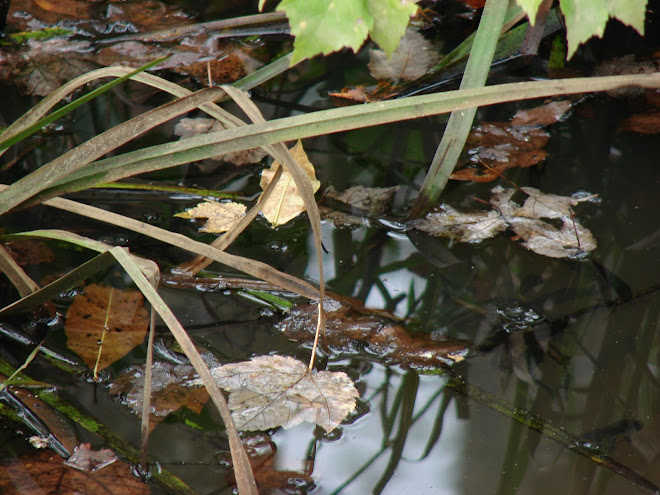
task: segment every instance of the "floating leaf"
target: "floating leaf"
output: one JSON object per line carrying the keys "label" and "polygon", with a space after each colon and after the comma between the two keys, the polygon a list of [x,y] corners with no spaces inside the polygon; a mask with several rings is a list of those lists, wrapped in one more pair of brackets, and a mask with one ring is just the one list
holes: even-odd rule
{"label": "floating leaf", "polygon": [[[304,202],[292,177],[288,172],[284,171],[271,195],[262,207],[263,214],[273,227],[285,224],[296,217],[305,210]],[[293,156],[309,177],[314,193],[320,188],[320,183],[316,178],[315,171],[304,150],[300,140],[290,150]],[[270,168],[262,172],[260,183],[262,190],[266,190],[280,165],[276,160]]]}
{"label": "floating leaf", "polygon": [[138,477],[134,475],[130,466],[122,462],[114,462],[103,469],[90,472],[74,469],[64,464],[63,458],[49,450],[35,450],[18,458],[6,459],[0,464],[0,492],[4,495],[28,495],[47,494],[60,495],[83,494],[122,494],[139,495],[151,493],[148,485]]}
{"label": "floating leaf", "polygon": [[439,57],[432,44],[416,31],[408,29],[397,48],[389,58],[385,52],[378,50],[369,50],[370,60],[368,65],[371,75],[376,79],[385,79],[410,81],[418,79],[425,75],[437,62]]}
{"label": "floating leaf", "polygon": [[[205,388],[193,388],[185,386],[184,382],[191,380],[196,375],[192,366],[186,364],[176,365],[168,363],[157,362],[152,365],[152,385],[151,410],[149,426],[152,430],[159,422],[171,413],[184,407],[198,414],[200,413],[209,396]],[[121,401],[139,416],[142,411],[144,388],[144,369],[141,365],[130,368],[115,379],[110,387],[110,394],[121,396]]]}
{"label": "floating leaf", "polygon": [[413,226],[418,230],[438,236],[449,237],[460,242],[477,242],[491,238],[508,228],[508,224],[497,211],[489,210],[479,210],[464,212],[458,211],[448,205],[441,205],[440,211],[429,213],[424,219],[413,221]]}
{"label": "floating leaf", "polygon": [[[345,417],[356,408],[356,399],[359,395],[351,379],[344,372],[316,371],[308,372],[307,364],[290,357],[276,356],[258,356],[249,361],[215,367],[211,371],[219,386],[230,393],[228,402],[237,429],[247,431],[265,430],[281,426],[288,429],[304,421],[318,424],[328,432],[336,428]],[[190,382],[194,385],[200,385],[200,380]]]}
{"label": "floating leaf", "polygon": [[86,472],[95,472],[115,462],[117,458],[114,452],[109,449],[103,449],[96,451],[91,448],[91,444],[84,443],[75,447],[73,454],[63,463],[68,466]]}
{"label": "floating leaf", "polygon": [[572,102],[568,100],[554,101],[530,109],[517,111],[510,124],[515,127],[530,126],[542,126],[554,124],[561,119],[572,106]]}
{"label": "floating leaf", "polygon": [[[576,221],[571,213],[571,207],[582,201],[592,200],[594,196],[584,195],[573,197],[567,197],[548,194],[544,194],[534,188],[526,187],[520,188],[529,195],[522,208],[510,200],[516,189],[505,189],[498,186],[492,190],[494,194],[491,201],[500,211],[505,219],[516,233],[523,241],[522,245],[538,254],[555,258],[578,257],[596,248],[596,242],[591,232]],[[561,227],[555,223],[548,220],[561,220]]]}
{"label": "floating leaf", "polygon": [[98,370],[103,369],[124,356],[134,348],[143,342],[147,332],[149,320],[148,312],[144,307],[142,294],[136,290],[120,290],[97,285],[89,285],[84,289],[84,293],[75,297],[67,312],[65,328],[69,348],[76,352],[90,368],[94,368],[100,352]]}
{"label": "floating leaf", "polygon": [[438,236],[449,237],[461,242],[471,242],[480,241],[492,237],[508,228],[512,228],[525,247],[539,254],[555,258],[578,257],[596,248],[596,242],[591,232],[576,221],[570,208],[581,202],[593,200],[595,196],[584,193],[579,193],[569,197],[541,193],[536,188],[524,187],[520,189],[529,196],[521,207],[511,200],[516,189],[507,189],[497,186],[492,191],[491,203],[498,211],[460,212],[447,205],[443,205],[440,212],[430,213],[423,219],[412,222],[413,228]]}
{"label": "floating leaf", "polygon": [[174,216],[184,218],[205,218],[208,220],[200,230],[204,232],[217,233],[225,232],[231,229],[235,223],[239,221],[244,215],[246,211],[246,207],[240,203],[230,202],[221,203],[210,201],[200,203],[195,207],[174,215]]}
{"label": "floating leaf", "polygon": [[387,188],[369,188],[362,186],[354,186],[340,193],[336,192],[333,188],[329,188],[325,196],[327,199],[331,199],[342,202],[349,206],[351,213],[332,209],[327,207],[322,207],[320,211],[324,219],[332,221],[336,225],[362,225],[367,217],[371,215],[380,215],[387,211],[390,205],[394,195],[400,186],[395,186]]}

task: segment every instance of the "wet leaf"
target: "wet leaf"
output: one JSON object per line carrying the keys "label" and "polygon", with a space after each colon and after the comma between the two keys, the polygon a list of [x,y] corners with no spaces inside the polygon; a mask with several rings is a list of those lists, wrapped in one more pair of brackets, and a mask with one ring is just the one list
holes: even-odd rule
{"label": "wet leaf", "polygon": [[[444,339],[433,339],[427,334],[422,333],[411,335],[392,314],[385,311],[366,308],[358,301],[350,298],[341,298],[335,296],[324,299],[324,307],[326,311],[326,333],[322,343],[340,356],[353,355],[364,356],[365,352],[382,362],[389,365],[397,364],[405,368],[444,368],[455,362],[463,360],[470,350],[469,344],[463,341]],[[289,315],[276,325],[287,338],[297,341],[312,344],[316,328],[316,303],[299,305],[291,309]]]}
{"label": "wet leaf", "polygon": [[497,179],[506,169],[517,167],[526,168],[534,165],[544,160],[548,153],[543,149],[549,140],[549,134],[544,130],[538,127],[527,126],[523,127],[513,127],[507,123],[500,123],[492,122],[479,124],[470,134],[466,143],[470,146],[468,153],[473,166],[456,171],[449,176],[454,180],[465,180],[477,182],[487,182]]}
{"label": "wet leaf", "polygon": [[440,211],[429,213],[424,219],[413,221],[413,226],[418,230],[437,236],[449,237],[460,242],[477,242],[494,237],[508,228],[508,224],[499,212],[491,210],[480,210],[464,212],[458,211],[448,205],[440,205]]}
{"label": "wet leaf", "polygon": [[144,307],[142,294],[136,290],[122,290],[96,285],[89,285],[84,289],[84,293],[75,297],[67,312],[65,328],[69,348],[76,352],[90,368],[94,368],[100,352],[98,370],[103,369],[123,357],[134,348],[143,342],[147,332],[149,320],[148,312]]}
{"label": "wet leaf", "polygon": [[208,201],[200,203],[195,207],[174,215],[175,217],[188,218],[205,218],[208,220],[200,230],[204,232],[217,233],[225,232],[231,229],[235,223],[243,217],[246,211],[246,207],[241,204],[233,202],[219,203],[217,202]]}
{"label": "wet leaf", "polygon": [[36,450],[17,458],[3,460],[0,466],[0,492],[4,495],[41,495],[46,493],[56,495],[87,494],[106,495],[138,495],[151,493],[148,486],[140,479],[134,475],[129,465],[123,462],[114,462],[103,469],[92,472],[83,471],[66,466],[62,457],[49,450]]}
{"label": "wet leaf", "polygon": [[561,101],[553,101],[530,109],[517,111],[510,124],[515,127],[530,126],[542,126],[554,124],[560,120],[572,106],[572,102],[568,100]]}
{"label": "wet leaf", "polygon": [[[185,364],[177,365],[161,362],[155,362],[152,367],[152,389],[150,423],[150,429],[154,428],[159,422],[171,413],[184,407],[198,414],[200,413],[209,396],[204,387],[188,387],[184,384],[196,376],[193,366]],[[141,415],[142,410],[144,387],[144,369],[141,365],[130,368],[115,379],[110,387],[110,394],[119,396],[124,404],[137,414]]]}
{"label": "wet leaf", "polygon": [[368,65],[371,75],[376,79],[390,79],[396,81],[401,80],[408,81],[418,79],[423,76],[437,63],[439,56],[432,44],[416,31],[408,29],[397,48],[389,58],[385,52],[378,50],[369,50],[370,60]]}
{"label": "wet leaf", "polygon": [[339,193],[332,188],[328,188],[325,197],[345,204],[350,207],[350,213],[325,207],[319,209],[324,219],[332,221],[336,225],[361,225],[365,222],[365,217],[382,215],[389,209],[393,198],[400,186],[395,186],[387,188],[369,188],[362,186],[355,186]]}
{"label": "wet leaf", "polygon": [[[214,119],[202,118],[183,118],[175,125],[174,133],[184,139],[195,135],[221,131],[225,129],[221,122]],[[218,157],[218,158],[238,166],[249,164],[258,163],[266,156],[266,152],[260,148],[253,148],[245,150],[239,151]]]}
{"label": "wet leaf", "polygon": [[[568,197],[540,193],[536,188],[526,187],[520,188],[529,195],[522,207],[510,200],[516,189],[506,189],[499,187],[494,188],[491,203],[497,207],[516,234],[523,240],[522,245],[538,254],[555,258],[578,257],[596,248],[596,242],[591,232],[576,221],[570,208],[580,202],[592,200],[594,196],[584,195]],[[556,223],[548,220],[560,220],[561,226]]]}
{"label": "wet leaf", "polygon": [[430,213],[423,219],[412,222],[413,227],[432,235],[448,237],[461,242],[477,242],[492,237],[508,228],[512,228],[525,247],[539,254],[555,258],[578,257],[596,248],[596,242],[590,231],[577,222],[570,208],[581,202],[594,200],[594,196],[586,193],[581,193],[568,197],[542,193],[535,188],[525,187],[520,189],[529,196],[521,207],[511,199],[516,189],[507,189],[497,186],[492,191],[491,203],[498,211],[461,212],[447,205],[442,205],[440,212]]}
{"label": "wet leaf", "polygon": [[[284,171],[271,195],[262,207],[263,214],[273,227],[285,224],[296,217],[305,210],[304,202],[292,177],[288,172]],[[304,150],[300,140],[290,150],[297,162],[304,170],[311,181],[314,193],[319,190],[320,183],[316,178],[315,171]],[[260,182],[263,191],[267,188],[280,164],[275,161],[269,169],[263,171]]]}
{"label": "wet leaf", "polygon": [[345,87],[339,92],[332,92],[328,94],[333,100],[336,106],[346,106],[352,104],[380,101],[391,96],[397,92],[400,86],[395,86],[386,81],[379,81],[376,86],[359,85],[354,87]]}
{"label": "wet leaf", "polygon": [[[236,427],[240,430],[248,431],[265,430],[281,426],[289,428],[305,421],[317,424],[329,432],[336,428],[345,417],[356,408],[356,399],[359,395],[352,381],[344,372],[316,371],[308,372],[307,364],[290,357],[276,356],[258,356],[249,361],[215,367],[211,371],[219,386],[229,392],[229,404]],[[193,381],[192,384],[198,385],[200,381]]]}
{"label": "wet leaf", "polygon": [[24,266],[32,264],[50,263],[54,260],[55,256],[52,250],[42,241],[31,239],[20,239],[14,241],[8,242],[5,246],[7,250],[19,266]]}
{"label": "wet leaf", "polygon": [[622,121],[619,128],[624,131],[635,132],[642,134],[656,134],[660,133],[660,112],[656,112],[652,113],[647,113],[633,114]]}
{"label": "wet leaf", "polygon": [[109,449],[103,449],[96,451],[91,448],[91,444],[84,443],[75,447],[73,454],[63,463],[68,466],[86,472],[95,472],[115,462],[117,458],[114,452]]}

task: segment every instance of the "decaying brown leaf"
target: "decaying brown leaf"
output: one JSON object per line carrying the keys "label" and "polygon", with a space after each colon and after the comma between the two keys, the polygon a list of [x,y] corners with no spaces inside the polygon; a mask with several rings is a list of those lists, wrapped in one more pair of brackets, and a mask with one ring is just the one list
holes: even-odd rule
{"label": "decaying brown leaf", "polygon": [[390,58],[382,50],[369,50],[370,60],[368,65],[371,75],[376,79],[390,79],[396,81],[402,80],[407,81],[416,80],[423,76],[437,63],[439,56],[432,44],[419,33],[408,28],[399,45]]}
{"label": "decaying brown leaf", "polygon": [[63,463],[68,466],[86,472],[95,472],[117,461],[117,457],[113,451],[109,449],[102,449],[97,451],[92,449],[90,443],[84,443],[75,447],[73,454]]}
{"label": "decaying brown leaf", "polygon": [[53,261],[55,256],[52,250],[42,241],[34,239],[19,239],[7,243],[5,247],[15,261],[20,266],[24,266],[32,264],[49,263]]}
{"label": "decaying brown leaf", "polygon": [[[183,118],[175,125],[174,133],[184,139],[195,135],[221,131],[225,129],[221,122],[214,119],[204,118]],[[266,152],[260,148],[251,148],[251,149],[234,152],[222,156],[218,158],[238,166],[249,164],[258,163],[266,156]]]}
{"label": "decaying brown leaf", "polygon": [[536,107],[525,110],[518,110],[510,122],[513,127],[534,126],[542,126],[554,124],[560,120],[572,106],[572,102],[568,100],[552,101]]}
{"label": "decaying brown leaf", "polygon": [[[591,232],[576,221],[571,211],[571,206],[575,206],[580,202],[593,200],[594,196],[587,194],[581,194],[570,197],[548,194],[544,194],[532,187],[525,187],[521,188],[528,196],[522,207],[510,200],[516,189],[506,189],[499,186],[494,188],[491,203],[497,207],[511,227],[523,241],[522,245],[539,254],[554,258],[579,257],[596,248],[596,241]],[[562,221],[560,227],[550,220]]]}
{"label": "decaying brown leaf", "polygon": [[[296,217],[305,210],[304,202],[292,177],[288,172],[284,170],[274,190],[262,207],[262,213],[273,227],[285,224]],[[293,156],[309,177],[314,193],[320,188],[320,183],[316,178],[315,171],[304,150],[300,140],[290,150]],[[260,182],[261,190],[266,190],[280,165],[276,160],[269,169],[263,170]]]}
{"label": "decaying brown leaf", "polygon": [[[211,371],[219,386],[230,393],[228,402],[237,429],[247,431],[265,430],[281,426],[288,429],[304,421],[317,424],[329,432],[336,428],[345,417],[355,409],[357,398],[359,394],[350,378],[344,372],[316,371],[308,372],[307,364],[290,357],[282,356],[258,356],[249,361],[214,367]],[[202,381],[194,380],[191,385],[200,385]]]}
{"label": "decaying brown leaf", "polygon": [[376,101],[380,101],[395,93],[400,88],[386,81],[380,80],[375,87],[360,85],[353,87],[345,87],[339,92],[332,92],[328,94],[333,100],[336,106],[345,106],[353,104],[363,103]]}
{"label": "decaying brown leaf", "polygon": [[[469,344],[463,341],[444,339],[434,340],[427,334],[411,335],[392,314],[385,311],[366,308],[357,300],[334,296],[325,298],[324,306],[326,313],[326,333],[323,342],[330,350],[341,355],[359,354],[364,356],[365,351],[370,355],[388,365],[399,365],[405,368],[444,368],[465,358],[470,352]],[[276,325],[286,337],[299,342],[312,343],[316,327],[316,303],[297,305],[289,311],[289,315]]]}
{"label": "decaying brown leaf", "polygon": [[[194,378],[195,372],[192,366],[185,364],[177,365],[161,362],[155,362],[152,367],[152,393],[151,402],[150,429],[154,428],[159,422],[171,413],[184,407],[198,414],[200,413],[209,396],[204,387],[194,388],[188,387],[183,384]],[[144,385],[144,369],[141,365],[130,368],[115,379],[110,387],[110,394],[119,396],[122,402],[138,415],[142,412]]]}
{"label": "decaying brown leaf", "polygon": [[208,220],[200,230],[204,232],[217,233],[225,232],[231,229],[235,223],[239,221],[244,215],[246,211],[246,207],[240,203],[230,202],[221,203],[210,201],[200,203],[195,207],[174,215],[174,216],[184,218],[205,218]]}
{"label": "decaying brown leaf", "polygon": [[577,222],[570,208],[581,202],[593,200],[595,196],[585,193],[581,193],[568,197],[542,193],[535,188],[525,187],[520,189],[529,196],[521,207],[512,200],[515,189],[507,189],[497,186],[492,191],[491,203],[498,211],[460,212],[447,205],[443,205],[440,212],[429,213],[425,218],[411,223],[415,228],[434,235],[448,237],[463,242],[473,242],[490,238],[508,228],[512,229],[522,241],[522,245],[538,254],[556,258],[579,257],[595,249],[597,243],[590,231]]}
{"label": "decaying brown leaf", "polygon": [[0,463],[0,492],[4,495],[40,495],[45,494],[60,495],[83,494],[141,495],[151,493],[148,485],[142,480],[133,474],[131,467],[123,462],[114,462],[103,469],[90,472],[72,468],[64,464],[63,458],[49,450],[35,450],[18,458],[6,459]]}
{"label": "decaying brown leaf", "polygon": [[324,219],[332,221],[336,225],[361,225],[365,222],[365,217],[381,215],[387,211],[395,194],[399,187],[395,186],[387,188],[369,188],[362,186],[355,186],[341,192],[336,192],[333,188],[329,187],[326,192],[325,197],[346,204],[350,209],[350,213],[325,207],[319,208]]}
{"label": "decaying brown leaf", "polygon": [[487,182],[497,179],[505,169],[519,167],[524,168],[532,166],[546,159],[547,153],[544,149],[549,139],[549,134],[540,127],[513,127],[508,123],[494,123],[483,123],[475,127],[468,138],[467,143],[470,148],[468,152],[472,166],[454,172],[449,177],[454,180],[465,180],[477,182]]}
{"label": "decaying brown leaf", "polygon": [[430,212],[424,219],[413,221],[413,226],[418,230],[438,236],[448,237],[461,242],[477,242],[491,238],[508,228],[508,224],[497,211],[489,210],[478,210],[467,212],[458,211],[448,205],[441,205],[438,211]]}
{"label": "decaying brown leaf", "polygon": [[103,369],[124,356],[134,348],[142,343],[147,333],[149,318],[148,312],[144,307],[142,294],[136,290],[120,290],[98,285],[89,285],[84,289],[84,293],[75,297],[67,312],[65,328],[69,348],[76,352],[90,368],[94,368],[99,354],[98,369]]}

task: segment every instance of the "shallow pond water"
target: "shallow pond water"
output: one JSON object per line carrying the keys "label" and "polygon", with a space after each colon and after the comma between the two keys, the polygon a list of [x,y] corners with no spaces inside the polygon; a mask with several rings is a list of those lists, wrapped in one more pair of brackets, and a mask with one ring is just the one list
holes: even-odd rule
{"label": "shallow pond water", "polygon": [[[479,243],[460,243],[402,227],[401,221],[420,184],[442,132],[443,119],[437,118],[306,140],[304,145],[322,183],[340,190],[356,185],[375,187],[401,186],[387,215],[362,220],[361,226],[323,223],[323,265],[329,291],[356,299],[374,310],[369,319],[383,318],[414,335],[464,342],[470,354],[448,367],[412,366],[385,356],[383,350],[365,342],[322,350],[317,366],[347,372],[361,392],[356,412],[331,434],[307,423],[245,438],[254,452],[262,453],[257,478],[274,492],[327,494],[338,493],[521,493],[649,493],[643,479],[660,486],[660,390],[659,318],[660,248],[658,139],[620,130],[620,124],[642,96],[588,96],[575,103],[570,117],[549,127],[548,156],[540,165],[507,171],[506,176],[518,186],[532,186],[545,193],[564,195],[586,190],[600,200],[575,206],[576,218],[593,233],[599,247],[581,259],[552,259],[524,249],[510,231]],[[197,344],[221,362],[243,361],[257,355],[276,353],[308,360],[311,346],[284,336],[278,325],[287,315],[248,293],[242,279],[220,287],[201,281],[193,288],[168,273],[189,255],[125,231],[111,229],[73,215],[37,208],[4,217],[6,232],[37,228],[63,228],[114,244],[130,246],[132,252],[157,260],[164,269],[160,292]],[[156,426],[149,441],[153,462],[177,475],[198,494],[232,492],[227,439],[217,413],[208,404],[197,412],[181,409]],[[101,383],[93,384],[89,372],[65,374],[39,359],[28,370],[29,376],[55,385],[60,395],[110,429],[126,444],[139,447],[139,420],[106,386],[127,368],[144,362],[145,346],[137,349],[104,372]],[[273,231],[261,217],[231,246],[231,252],[265,261],[279,270],[314,281],[319,279],[313,240],[304,215]],[[199,223],[171,217],[199,200],[186,195],[100,190],[75,194],[75,198],[210,242],[214,236],[198,233]],[[337,58],[312,67],[326,70],[322,83],[253,94],[268,119],[309,106],[328,106],[327,91],[341,88],[344,73],[336,70]],[[246,199],[258,193],[258,167],[224,168],[204,174],[192,166],[151,179],[236,192]],[[101,98],[67,125],[84,133],[104,125],[111,108],[113,120],[142,109]],[[458,208],[482,208],[495,184],[450,183],[441,200]],[[29,274],[42,284],[55,273],[89,259],[51,242],[56,260],[31,267]],[[7,421],[2,431],[4,459],[30,452],[25,429]],[[1,358],[18,367],[28,352],[4,337]],[[515,105],[480,110],[480,121],[509,120]],[[157,335],[158,360],[167,361],[171,340],[163,326]],[[126,284],[126,277],[116,267],[97,277],[101,283]],[[46,343],[68,355],[62,329],[54,331]],[[214,263],[205,273],[210,277],[241,275]],[[99,438],[74,425],[79,438],[103,447]],[[55,156],[75,135],[38,152]],[[3,279],[3,305],[15,297]],[[275,95],[297,108],[271,104]],[[57,302],[63,311],[72,298],[63,296]],[[279,293],[293,304],[305,305],[305,301]],[[171,493],[155,482],[152,493]],[[5,324],[19,326],[23,320],[8,320]]]}

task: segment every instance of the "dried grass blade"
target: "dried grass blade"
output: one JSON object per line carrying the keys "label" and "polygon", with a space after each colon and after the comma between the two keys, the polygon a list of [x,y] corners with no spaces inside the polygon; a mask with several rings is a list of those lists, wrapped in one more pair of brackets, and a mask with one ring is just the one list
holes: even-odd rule
{"label": "dried grass blade", "polygon": [[[323,305],[324,291],[324,278],[322,254],[323,253],[321,235],[320,214],[314,198],[314,191],[310,180],[306,173],[283,143],[279,142],[265,147],[282,165],[292,176],[305,205],[313,232],[319,272],[319,296],[317,328],[309,366],[310,371],[313,367],[320,330],[324,328],[325,317]],[[229,95],[241,108],[255,124],[266,123],[260,111],[248,97],[245,93],[232,87],[224,86],[225,90]]]}
{"label": "dried grass blade", "polygon": [[0,245],[0,271],[4,273],[17,290],[22,298],[34,292],[38,291],[39,287],[25,272],[16,262],[3,245]]}
{"label": "dried grass blade", "polygon": [[241,494],[258,495],[256,484],[250,464],[233,421],[226,401],[214,379],[188,335],[159,295],[132,260],[124,248],[116,247],[109,251],[123,267],[168,327],[197,372],[218,409],[227,429],[238,489]]}

